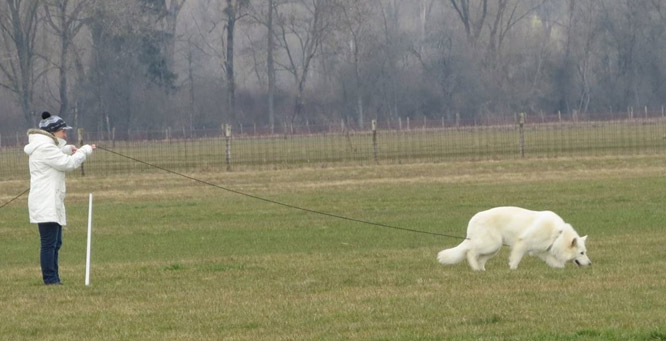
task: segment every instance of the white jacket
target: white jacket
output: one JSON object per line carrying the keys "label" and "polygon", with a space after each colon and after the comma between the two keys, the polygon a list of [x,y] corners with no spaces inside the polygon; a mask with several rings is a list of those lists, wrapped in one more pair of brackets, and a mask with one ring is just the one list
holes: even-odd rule
{"label": "white jacket", "polygon": [[65,172],[72,171],[80,166],[92,152],[92,147],[88,145],[83,146],[72,154],[72,145],[66,145],[66,141],[58,138],[41,129],[30,129],[28,132],[29,142],[24,149],[25,153],[29,155],[29,165],[31,180],[28,202],[30,223],[39,223],[53,222],[66,226],[66,214],[64,202],[66,192],[65,177]]}

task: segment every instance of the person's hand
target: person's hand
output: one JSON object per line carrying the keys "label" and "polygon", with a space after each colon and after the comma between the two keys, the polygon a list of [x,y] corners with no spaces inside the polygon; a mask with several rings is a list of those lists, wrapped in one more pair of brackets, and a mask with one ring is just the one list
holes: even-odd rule
{"label": "person's hand", "polygon": [[72,154],[76,153],[78,149],[76,146],[72,145],[71,150],[72,150]]}
{"label": "person's hand", "polygon": [[97,148],[95,144],[93,144],[91,145],[92,149],[92,150],[96,150],[96,148]]}

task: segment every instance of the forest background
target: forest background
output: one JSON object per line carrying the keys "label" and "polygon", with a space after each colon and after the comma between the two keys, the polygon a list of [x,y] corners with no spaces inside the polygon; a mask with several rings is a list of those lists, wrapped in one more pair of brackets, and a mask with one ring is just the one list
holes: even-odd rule
{"label": "forest background", "polygon": [[0,134],[10,135],[36,125],[44,109],[61,116],[71,125],[95,132],[115,132],[116,138],[130,135],[130,131],[220,129],[220,124],[258,126],[270,133],[283,132],[289,124],[315,126],[341,122],[352,129],[369,129],[370,121],[388,122],[400,120],[445,120],[491,122],[515,117],[516,113],[581,117],[633,111],[663,112],[663,96],[666,85],[666,1],[658,0],[448,0],[39,0],[8,0],[0,6]]}

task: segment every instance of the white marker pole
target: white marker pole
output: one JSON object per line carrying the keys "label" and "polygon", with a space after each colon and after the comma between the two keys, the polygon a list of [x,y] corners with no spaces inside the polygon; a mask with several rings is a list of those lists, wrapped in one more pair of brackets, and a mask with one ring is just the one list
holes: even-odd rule
{"label": "white marker pole", "polygon": [[91,250],[92,228],[92,208],[93,196],[91,192],[89,195],[89,214],[88,219],[87,242],[86,258],[85,281],[85,286],[90,286],[90,272]]}

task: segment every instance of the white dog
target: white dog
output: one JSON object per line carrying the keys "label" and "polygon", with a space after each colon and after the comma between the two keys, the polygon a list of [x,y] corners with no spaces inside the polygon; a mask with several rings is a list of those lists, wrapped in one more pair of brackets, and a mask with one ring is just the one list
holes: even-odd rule
{"label": "white dog", "polygon": [[516,207],[499,207],[476,213],[469,221],[466,239],[456,247],[439,252],[437,258],[440,263],[449,265],[459,263],[466,257],[470,266],[474,270],[485,270],[485,263],[498,253],[503,244],[511,247],[509,262],[510,269],[516,269],[525,253],[538,256],[546,262],[551,267],[562,268],[567,261],[572,261],[579,266],[587,266],[593,264],[587,255],[585,244],[587,236],[580,237],[570,224],[564,222],[562,218],[550,211],[533,211]]}

